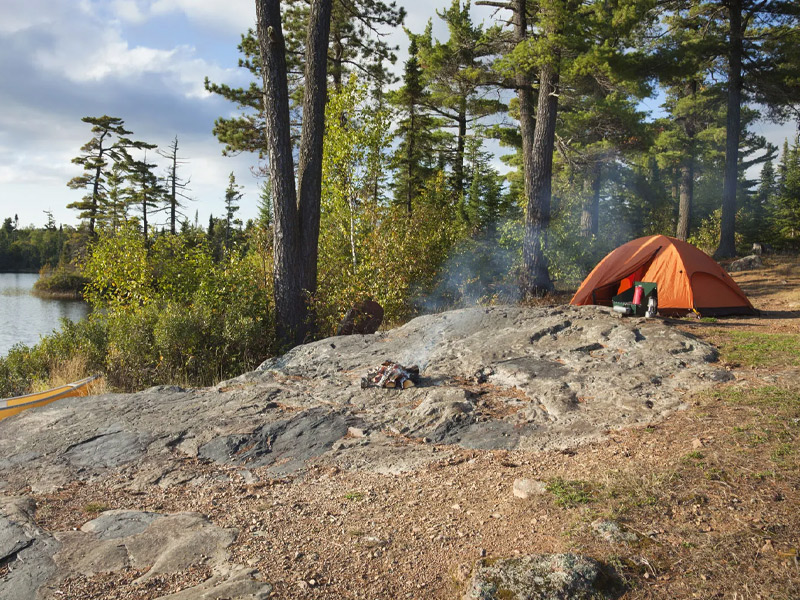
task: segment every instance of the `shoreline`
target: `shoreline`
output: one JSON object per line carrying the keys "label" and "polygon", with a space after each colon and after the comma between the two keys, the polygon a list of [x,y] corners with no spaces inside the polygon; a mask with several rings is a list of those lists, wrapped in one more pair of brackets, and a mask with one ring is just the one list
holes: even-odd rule
{"label": "shoreline", "polygon": [[60,300],[82,302],[86,302],[81,293],[80,292],[66,291],[56,291],[40,290],[33,288],[30,293],[32,295],[41,299],[50,300]]}

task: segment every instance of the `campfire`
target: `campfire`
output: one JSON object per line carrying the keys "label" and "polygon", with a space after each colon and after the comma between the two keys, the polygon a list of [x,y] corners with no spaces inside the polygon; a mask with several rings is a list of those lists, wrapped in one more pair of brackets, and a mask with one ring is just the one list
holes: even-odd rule
{"label": "campfire", "polygon": [[405,367],[401,364],[390,361],[384,361],[376,371],[368,373],[366,377],[362,378],[361,383],[361,388],[375,387],[405,389],[416,385],[420,382],[419,367],[416,365]]}

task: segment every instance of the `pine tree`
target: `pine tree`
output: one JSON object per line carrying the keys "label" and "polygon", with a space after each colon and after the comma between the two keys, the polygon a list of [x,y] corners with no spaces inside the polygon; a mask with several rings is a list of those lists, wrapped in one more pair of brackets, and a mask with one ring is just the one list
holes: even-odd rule
{"label": "pine tree", "polygon": [[403,87],[390,95],[390,100],[398,114],[396,133],[399,143],[392,159],[392,164],[396,172],[392,186],[395,193],[395,203],[404,206],[407,214],[411,215],[414,210],[414,201],[419,195],[426,181],[436,169],[435,161],[437,157],[438,140],[434,133],[439,123],[431,116],[427,107],[429,94],[424,85],[421,68],[417,54],[418,48],[416,35],[410,34],[409,55],[404,68]]}
{"label": "pine tree", "polygon": [[721,258],[735,256],[735,220],[739,183],[743,108],[750,104],[756,104],[766,108],[765,116],[777,120],[785,119],[791,110],[800,103],[800,86],[795,85],[800,71],[800,64],[797,60],[800,41],[800,13],[794,0],[683,0],[692,18],[701,20],[706,43],[703,52],[715,75],[723,79],[727,97],[725,163],[722,196],[722,213],[719,244],[714,255]]}
{"label": "pine tree", "polygon": [[240,209],[239,202],[243,196],[241,191],[242,186],[237,185],[235,177],[232,171],[229,176],[229,181],[225,193],[224,203],[225,205],[225,248],[229,252],[233,241],[233,226],[242,223],[235,218],[235,213]]}
{"label": "pine tree", "polygon": [[73,178],[66,184],[73,189],[88,188],[92,190],[79,201],[68,204],[67,208],[79,210],[79,218],[88,220],[88,232],[93,237],[97,219],[103,216],[106,193],[106,181],[109,164],[130,161],[129,150],[153,148],[154,146],[142,142],[130,140],[127,136],[133,132],[125,129],[123,119],[105,115],[101,117],[83,117],[82,121],[91,125],[94,137],[81,148],[82,155],[72,159],[73,163],[83,166],[84,174]]}
{"label": "pine tree", "polygon": [[758,187],[755,193],[750,196],[750,200],[745,207],[740,229],[747,243],[763,242],[776,243],[776,236],[772,211],[777,197],[777,186],[775,170],[772,160],[767,160],[762,167]]}
{"label": "pine tree", "polygon": [[176,223],[179,216],[186,217],[180,210],[183,206],[183,200],[190,200],[190,197],[185,193],[188,188],[189,180],[183,180],[178,174],[178,169],[180,165],[186,164],[185,160],[178,156],[178,137],[176,136],[166,150],[158,150],[158,154],[167,159],[168,163],[165,185],[166,191],[164,199],[166,208],[169,214],[169,218],[170,234],[176,235]]}
{"label": "pine tree", "polygon": [[[642,21],[651,3],[640,0],[619,0],[607,11],[608,3],[591,0],[544,0],[534,3],[518,0],[503,2],[492,0],[480,0],[477,4],[493,6],[511,11],[512,31],[506,36],[513,41],[513,47],[496,65],[501,75],[513,78],[518,98],[517,107],[520,125],[524,179],[525,215],[520,288],[524,296],[540,296],[554,290],[545,253],[551,214],[553,160],[560,98],[569,87],[569,75],[594,70],[602,74],[608,71],[608,65],[631,49],[623,43],[598,43],[612,25],[618,33],[608,41],[628,39],[627,34]],[[534,75],[538,83],[534,120]]]}
{"label": "pine tree", "polygon": [[141,160],[130,160],[125,166],[127,173],[127,180],[130,184],[129,191],[130,204],[141,214],[141,226],[145,245],[149,243],[149,216],[159,208],[159,204],[163,201],[165,191],[154,171],[156,164],[147,162],[146,151]]}
{"label": "pine tree", "polygon": [[303,122],[297,169],[297,185],[295,185],[295,168],[290,132],[289,94],[286,63],[286,46],[282,28],[282,17],[278,0],[257,0],[256,9],[264,94],[263,113],[267,120],[267,142],[274,214],[274,261],[273,280],[276,312],[277,338],[285,345],[301,344],[315,329],[315,320],[307,300],[316,294],[324,128],[327,85],[327,52],[332,0],[312,0],[307,29],[304,78],[306,89],[303,101]]}
{"label": "pine tree", "polygon": [[512,212],[513,206],[508,195],[503,192],[502,177],[490,164],[490,155],[481,149],[478,141],[472,143],[474,147],[469,149],[468,155],[471,174],[471,180],[463,207],[463,217],[469,227],[484,234],[486,239],[496,239],[498,224]]}
{"label": "pine tree", "polygon": [[[374,87],[379,82],[389,82],[391,76],[386,69],[386,64],[393,64],[396,59],[394,53],[397,49],[389,46],[384,40],[387,29],[392,29],[401,25],[405,16],[405,9],[397,6],[396,2],[387,3],[380,0],[356,0],[351,2],[333,1],[328,52],[328,71],[334,90],[340,92],[352,72],[362,79],[366,78]],[[308,20],[309,6],[304,0],[289,0],[285,12],[287,47],[292,56],[298,57],[303,55],[305,38],[304,33]]]}
{"label": "pine tree", "polygon": [[120,162],[115,162],[108,175],[106,183],[107,187],[107,192],[105,202],[105,209],[100,220],[104,227],[110,228],[113,233],[116,233],[122,224],[127,222],[127,217],[130,200],[129,196],[130,190],[126,189],[125,186],[127,175],[124,165]]}
{"label": "pine tree", "polygon": [[784,144],[784,151],[781,162],[779,185],[775,205],[775,210],[773,219],[782,245],[796,249],[800,246],[800,133],[795,138],[793,146],[789,147],[788,142]]}
{"label": "pine tree", "polygon": [[[386,65],[394,62],[394,50],[383,41],[385,30],[401,24],[406,10],[397,7],[396,2],[387,3],[377,0],[357,0],[353,2],[333,1],[327,54],[329,71],[334,89],[340,89],[342,81],[353,70],[372,81],[377,91],[385,84],[392,81]],[[266,122],[263,112],[263,80],[261,56],[256,32],[250,29],[241,38],[238,48],[240,55],[238,66],[249,71],[253,79],[247,87],[237,88],[212,82],[206,77],[205,88],[210,92],[221,96],[235,104],[240,114],[234,117],[221,117],[215,120],[213,133],[224,146],[223,155],[235,155],[241,152],[252,152],[265,159],[267,144]],[[304,60],[309,11],[309,3],[303,0],[291,0],[282,7],[283,34],[286,48],[287,84],[291,122],[291,135],[294,145],[299,141],[304,89]]]}
{"label": "pine tree", "polygon": [[487,97],[488,75],[484,62],[495,50],[485,42],[482,27],[473,24],[470,17],[470,1],[466,0],[462,5],[460,0],[453,0],[449,8],[436,14],[448,25],[449,37],[446,42],[440,42],[432,38],[432,24],[430,20],[424,33],[415,37],[418,47],[417,55],[425,84],[429,92],[423,101],[431,110],[443,119],[443,125],[456,130],[456,148],[450,151],[449,159],[452,165],[452,186],[457,199],[463,195],[466,183],[464,165],[468,128],[480,120],[507,108],[499,99]]}

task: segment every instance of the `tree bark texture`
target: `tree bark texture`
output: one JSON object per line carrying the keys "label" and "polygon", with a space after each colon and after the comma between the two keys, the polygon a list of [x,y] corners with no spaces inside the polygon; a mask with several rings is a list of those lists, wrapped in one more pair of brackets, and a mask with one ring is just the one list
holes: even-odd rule
{"label": "tree bark texture", "polygon": [[282,32],[279,0],[256,0],[257,29],[260,47],[264,93],[263,97],[271,189],[274,217],[274,297],[276,313],[276,331],[279,341],[284,344],[296,343],[303,331],[306,314],[306,301],[302,292],[302,284],[305,274],[300,252],[300,232],[294,176],[294,167],[290,134],[289,105],[285,53],[285,40]]}
{"label": "tree bark texture", "polygon": [[581,237],[588,238],[599,235],[599,201],[601,188],[602,162],[596,161],[591,167],[584,182],[584,203],[582,209],[580,225],[580,233]]}
{"label": "tree bark texture", "polygon": [[108,132],[103,131],[99,139],[99,145],[97,165],[93,184],[91,205],[91,213],[89,223],[89,235],[94,238],[95,228],[95,224],[96,218],[99,212],[99,196],[100,180],[102,172],[103,162],[103,156],[106,149],[103,146],[103,142]]}
{"label": "tree bark texture", "polygon": [[743,47],[742,0],[728,0],[727,5],[729,13],[729,41],[728,58],[729,62],[728,79],[726,130],[726,152],[722,201],[722,212],[719,245],[714,255],[717,258],[728,258],[735,255],[735,221],[738,168],[739,141],[741,120],[742,71]]}
{"label": "tree bark texture", "polygon": [[172,162],[170,178],[171,189],[170,192],[170,231],[172,235],[176,235],[176,209],[177,201],[176,197],[177,189],[177,141],[176,143],[172,157]]}
{"label": "tree bark texture", "polygon": [[693,198],[694,164],[694,157],[690,153],[681,169],[679,191],[679,206],[678,221],[676,231],[676,238],[686,242],[689,236],[691,212],[692,208]]}
{"label": "tree bark texture", "polygon": [[457,121],[458,123],[458,132],[456,154],[453,166],[453,174],[454,188],[458,199],[462,198],[465,192],[464,177],[464,159],[467,130],[466,97],[462,97]]}
{"label": "tree bark texture", "polygon": [[[534,185],[534,171],[536,167],[533,154],[536,134],[539,128],[534,126],[532,79],[525,69],[520,68],[515,77],[519,107],[520,132],[522,140],[522,151],[525,199],[525,229],[523,243],[523,271],[520,277],[520,290],[523,296],[538,293],[536,279],[537,272],[544,263],[541,242],[542,226],[538,219],[541,213],[537,208],[537,189]],[[514,43],[518,45],[524,42],[527,36],[527,23],[526,0],[513,0]],[[540,89],[540,106],[542,94],[546,94],[543,85]],[[545,265],[545,277],[549,280]]]}
{"label": "tree bark texture", "polygon": [[[318,241],[319,237],[324,134],[325,126],[325,109],[327,101],[327,55],[330,31],[332,0],[314,0],[311,5],[306,44],[305,87],[303,110],[303,123],[299,155],[298,174],[299,216],[301,258],[303,266],[301,285],[305,295],[312,296],[316,294],[317,284]],[[307,326],[302,332],[304,338],[313,331],[314,314],[309,314],[306,320]]]}
{"label": "tree bark texture", "polygon": [[101,146],[98,158],[98,165],[96,169],[93,186],[91,205],[91,213],[89,223],[89,233],[92,238],[95,232],[95,224],[96,218],[99,212],[99,192],[100,180],[102,169],[102,158],[103,154],[102,141],[101,139]]}
{"label": "tree bark texture", "polygon": [[550,278],[544,250],[550,219],[552,164],[555,139],[555,128],[557,115],[559,74],[554,65],[548,61],[542,67],[540,73],[540,84],[533,141],[529,156],[525,156],[527,204],[525,214],[525,228],[523,242],[523,269],[521,287],[524,296],[541,296],[553,291],[554,287]]}
{"label": "tree bark texture", "polygon": [[[687,241],[690,231],[691,214],[693,202],[696,146],[696,124],[694,111],[685,118],[683,126],[687,141],[686,156],[680,170],[680,176],[678,198],[678,220],[676,228],[676,237],[683,241]],[[686,87],[685,94],[694,100],[698,86],[698,81],[693,79]]]}

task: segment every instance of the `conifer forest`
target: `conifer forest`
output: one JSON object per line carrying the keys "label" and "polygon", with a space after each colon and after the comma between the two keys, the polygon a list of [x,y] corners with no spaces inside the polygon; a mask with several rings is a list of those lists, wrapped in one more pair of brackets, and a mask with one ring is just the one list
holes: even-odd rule
{"label": "conifer forest", "polygon": [[[389,45],[386,34],[404,27],[406,11],[402,3],[379,0],[254,0],[254,28],[240,33],[238,66],[249,75],[249,86],[235,87],[206,77],[206,92],[229,101],[230,111],[209,125],[224,155],[248,155],[260,179],[260,198],[245,198],[233,173],[219,184],[219,213],[200,223],[192,206],[191,161],[182,154],[180,133],[167,140],[141,140],[126,127],[125,115],[84,116],[86,142],[71,159],[81,174],[63,183],[72,189],[77,226],[58,225],[50,214],[46,227],[22,227],[14,215],[5,215],[0,231],[0,270],[41,270],[40,293],[78,293],[94,308],[89,317],[47,337],[34,347],[18,346],[0,360],[0,396],[23,393],[69,364],[89,373],[104,373],[114,389],[137,389],[156,384],[207,385],[245,371],[291,346],[331,335],[347,309],[369,297],[385,308],[384,324],[397,324],[418,314],[478,303],[531,302],[572,290],[607,252],[643,235],[664,234],[686,240],[722,261],[748,252],[755,242],[794,254],[800,243],[800,2],[786,0],[474,0],[493,16],[478,22],[468,1],[458,0],[432,14],[424,30],[406,30],[405,48]],[[760,134],[765,123],[785,124],[793,134],[776,147]],[[242,222],[237,213],[243,202],[258,203],[260,217]]]}

